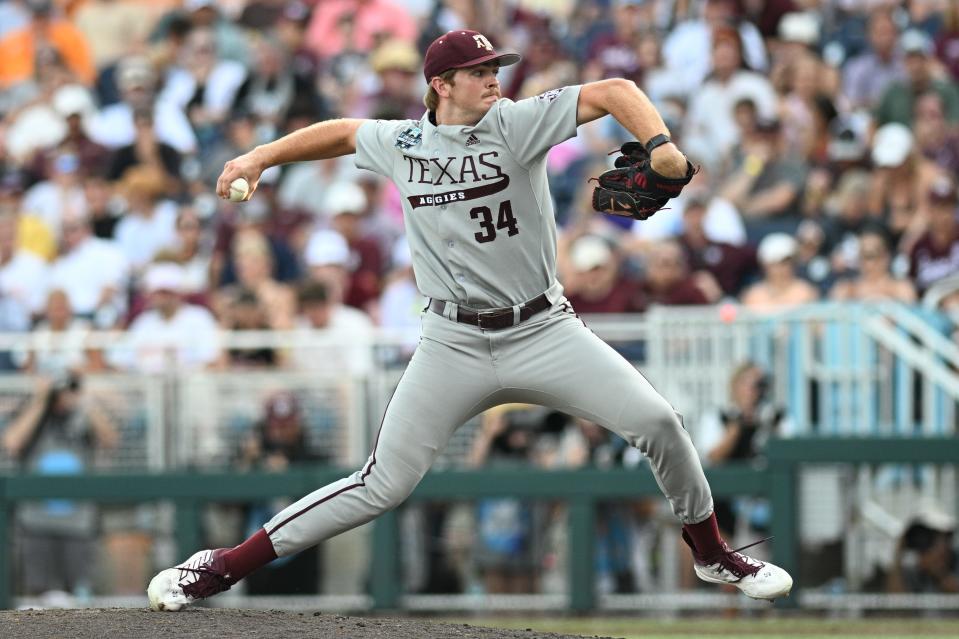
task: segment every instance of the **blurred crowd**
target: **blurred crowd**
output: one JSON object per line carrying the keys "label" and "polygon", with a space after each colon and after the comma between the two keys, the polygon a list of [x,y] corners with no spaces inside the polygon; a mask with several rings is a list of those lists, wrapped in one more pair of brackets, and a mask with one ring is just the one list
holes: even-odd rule
{"label": "blurred crowd", "polygon": [[354,168],[350,157],[274,168],[264,173],[254,200],[238,205],[216,199],[212,188],[225,160],[309,123],[332,117],[419,118],[423,112],[422,50],[437,34],[460,26],[481,29],[500,49],[522,51],[525,60],[499,74],[505,96],[518,100],[558,86],[618,76],[635,80],[659,108],[679,145],[701,169],[682,196],[646,223],[597,215],[589,207],[590,179],[610,165],[609,153],[630,136],[609,117],[582,127],[578,137],[552,149],[548,165],[560,233],[559,275],[579,313],[641,312],[655,304],[709,304],[727,300],[765,312],[821,299],[916,301],[926,295],[948,308],[959,269],[957,222],[959,3],[947,0],[593,0],[582,2],[530,0],[453,0],[183,1],[5,0],[0,9],[0,331],[48,330],[64,340],[91,328],[126,329],[130,348],[120,356],[87,351],[66,361],[4,354],[0,367],[36,372],[287,366],[304,363],[276,351],[223,352],[210,337],[220,329],[324,328],[367,333],[375,326],[414,327],[423,303],[415,288],[397,191],[387,180]]}
{"label": "blurred crowd", "polygon": [[[0,332],[37,331],[50,348],[0,352],[0,370],[38,374],[44,382],[2,438],[3,450],[26,463],[45,450],[38,423],[60,423],[52,436],[93,456],[116,446],[116,426],[93,408],[69,420],[62,415],[81,379],[67,374],[106,371],[220,370],[336,367],[362,371],[364,356],[347,352],[339,363],[282,349],[231,349],[218,346],[219,330],[322,329],[349,344],[376,329],[416,327],[424,303],[415,286],[397,189],[377,175],[354,168],[351,157],[272,168],[263,174],[253,200],[239,205],[216,199],[212,187],[226,160],[303,126],[333,117],[419,119],[423,113],[422,55],[430,41],[449,29],[477,28],[501,51],[518,51],[524,60],[499,72],[504,96],[518,100],[561,86],[620,76],[634,80],[656,104],[680,147],[700,169],[682,195],[645,223],[599,215],[590,208],[591,178],[612,165],[610,153],[631,136],[609,117],[592,123],[549,153],[548,168],[559,231],[559,275],[578,313],[640,313],[655,305],[739,304],[765,313],[819,300],[927,302],[949,311],[959,291],[959,0],[53,0],[0,0]],[[492,499],[469,514],[480,542],[469,576],[448,565],[423,579],[477,583],[492,593],[547,588],[550,576],[564,574],[556,556],[559,511]],[[486,415],[469,457],[475,466],[522,460],[547,468],[639,463],[624,444],[596,425],[552,418],[532,428],[505,412]],[[757,411],[761,372],[747,366],[735,374],[730,406],[712,416],[700,446],[710,463],[751,458],[758,444],[782,428],[782,412]],[[652,569],[628,548],[649,548],[651,511],[639,502],[601,512],[599,572],[604,592],[642,590]],[[235,457],[242,467],[278,470],[319,455],[292,423],[302,415],[295,397],[272,397]],[[721,503],[725,526],[763,528],[763,504]],[[91,329],[124,330],[124,349],[86,348],[84,338]],[[902,548],[941,551],[941,538],[919,531]],[[39,532],[27,553],[54,557]],[[890,589],[909,588],[910,576],[890,576]],[[429,525],[441,530],[450,514],[443,510]],[[260,504],[250,523],[278,506]],[[26,513],[42,533],[43,513]],[[118,547],[144,542],[117,535]],[[86,541],[86,527],[70,538]]]}

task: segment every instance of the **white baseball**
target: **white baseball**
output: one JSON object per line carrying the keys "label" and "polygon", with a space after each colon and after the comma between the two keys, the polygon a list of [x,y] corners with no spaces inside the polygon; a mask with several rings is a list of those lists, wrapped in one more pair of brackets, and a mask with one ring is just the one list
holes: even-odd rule
{"label": "white baseball", "polygon": [[249,192],[249,182],[244,178],[240,177],[231,182],[230,187],[229,200],[233,202],[239,202],[244,200],[247,196]]}

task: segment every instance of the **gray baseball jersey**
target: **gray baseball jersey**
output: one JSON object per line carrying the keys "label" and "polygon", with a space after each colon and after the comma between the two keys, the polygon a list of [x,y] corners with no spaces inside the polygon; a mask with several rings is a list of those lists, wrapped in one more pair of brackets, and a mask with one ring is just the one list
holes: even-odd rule
{"label": "gray baseball jersey", "polygon": [[[555,274],[556,240],[551,198],[547,186],[545,158],[550,147],[575,135],[579,87],[568,87],[516,102],[499,99],[476,126],[434,126],[426,116],[419,121],[368,121],[358,129],[356,164],[391,178],[403,194],[406,225],[417,283],[423,294],[442,302],[440,312],[424,311],[421,340],[387,408],[372,453],[364,467],[344,479],[314,491],[275,516],[264,526],[278,555],[288,555],[368,521],[400,503],[410,494],[460,424],[490,407],[507,402],[541,404],[604,425],[644,452],[673,510],[683,523],[703,522],[712,511],[711,494],[696,453],[678,415],[637,370],[583,324],[563,296]],[[501,308],[513,306],[514,325],[491,331],[459,320],[458,310]],[[548,307],[525,318],[519,312],[520,304],[546,294]]]}
{"label": "gray baseball jersey", "polygon": [[456,302],[476,308],[505,307],[529,300],[544,292],[555,282],[556,232],[552,202],[547,183],[546,153],[552,146],[575,136],[579,87],[568,87],[516,102],[499,99],[476,126],[434,126],[426,115],[419,121],[368,121],[357,132],[356,165],[391,178],[402,193],[406,229],[418,288],[428,297]]}

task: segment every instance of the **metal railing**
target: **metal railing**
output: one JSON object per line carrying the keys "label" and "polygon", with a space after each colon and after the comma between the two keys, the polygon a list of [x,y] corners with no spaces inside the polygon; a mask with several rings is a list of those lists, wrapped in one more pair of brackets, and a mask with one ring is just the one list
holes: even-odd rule
{"label": "metal railing", "polygon": [[[9,548],[10,515],[16,502],[34,499],[88,499],[104,503],[170,500],[175,504],[178,555],[187,556],[202,545],[200,509],[205,502],[247,500],[304,494],[345,474],[338,470],[318,467],[279,474],[194,474],[116,475],[73,477],[0,476],[0,547]],[[573,612],[616,607],[616,599],[599,598],[594,588],[594,528],[598,503],[659,494],[659,489],[648,470],[613,470],[545,471],[519,470],[430,472],[414,492],[410,500],[467,500],[495,496],[564,501],[568,509],[569,566],[566,596],[557,600]],[[767,497],[772,505],[773,560],[797,577],[793,597],[776,605],[787,607],[823,607],[822,593],[806,596],[800,578],[798,524],[798,476],[803,463],[872,465],[892,463],[955,465],[959,455],[959,438],[828,440],[819,439],[772,441],[767,449],[768,463],[764,468],[732,467],[712,470],[708,475],[715,495],[758,495]],[[422,608],[422,600],[401,592],[397,514],[393,510],[376,519],[371,542],[370,602],[374,609]],[[0,609],[11,604],[9,553],[0,553]],[[862,608],[869,600],[858,599],[849,604]],[[902,596],[896,605],[909,604]]]}

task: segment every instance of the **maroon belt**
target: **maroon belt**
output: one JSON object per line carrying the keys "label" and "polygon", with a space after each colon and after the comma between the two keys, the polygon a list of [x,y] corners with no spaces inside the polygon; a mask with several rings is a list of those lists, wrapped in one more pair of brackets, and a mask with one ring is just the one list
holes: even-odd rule
{"label": "maroon belt", "polygon": [[[456,321],[473,325],[485,330],[498,330],[511,327],[520,322],[525,321],[534,315],[550,307],[551,304],[545,293],[519,306],[519,321],[515,321],[513,307],[497,308],[475,311],[459,306],[457,310]],[[431,299],[429,306],[430,310],[440,315],[444,315],[446,301]]]}

